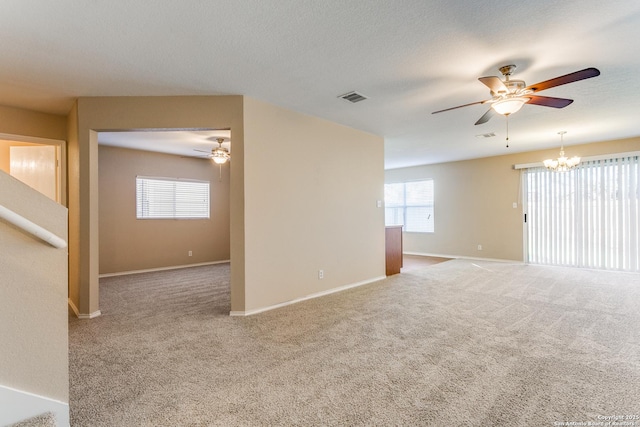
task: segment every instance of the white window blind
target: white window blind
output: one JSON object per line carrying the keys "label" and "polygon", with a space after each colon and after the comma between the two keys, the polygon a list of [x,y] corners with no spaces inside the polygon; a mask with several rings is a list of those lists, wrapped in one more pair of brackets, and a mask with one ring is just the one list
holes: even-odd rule
{"label": "white window blind", "polygon": [[542,168],[527,169],[524,174],[527,198],[527,257],[529,262],[535,263],[630,271],[640,272],[640,169],[638,156],[625,157],[584,162],[571,172],[555,173]]}
{"label": "white window blind", "polygon": [[209,189],[210,185],[208,181],[201,181],[166,178],[143,177],[139,176],[136,179],[136,211],[138,219],[182,219],[209,218],[210,212]]}
{"label": "white window blind", "polygon": [[406,182],[402,183],[385,184],[385,225],[404,225],[404,231],[411,232],[434,232],[434,183],[431,178],[430,180]]}

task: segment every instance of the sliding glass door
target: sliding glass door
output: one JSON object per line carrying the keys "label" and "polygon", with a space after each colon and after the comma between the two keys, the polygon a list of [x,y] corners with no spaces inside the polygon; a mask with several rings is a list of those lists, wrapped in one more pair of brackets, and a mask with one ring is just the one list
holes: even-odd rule
{"label": "sliding glass door", "polygon": [[523,183],[525,192],[526,236],[526,260],[532,263],[630,271],[640,272],[640,217],[639,213],[640,187],[640,168],[637,156],[624,157],[584,162],[572,171],[561,173],[549,171],[543,168],[532,168],[524,170]]}

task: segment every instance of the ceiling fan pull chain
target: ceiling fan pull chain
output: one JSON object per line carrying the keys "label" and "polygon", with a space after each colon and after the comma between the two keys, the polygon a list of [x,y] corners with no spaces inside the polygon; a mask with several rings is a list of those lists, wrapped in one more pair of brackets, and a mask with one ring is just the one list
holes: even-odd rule
{"label": "ceiling fan pull chain", "polygon": [[509,124],[508,119],[509,115],[507,115],[505,116],[506,120],[506,148],[509,148]]}

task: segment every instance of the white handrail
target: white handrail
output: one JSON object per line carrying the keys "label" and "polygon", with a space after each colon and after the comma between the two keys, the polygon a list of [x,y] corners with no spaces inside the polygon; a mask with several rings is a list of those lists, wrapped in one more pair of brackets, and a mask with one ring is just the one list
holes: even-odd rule
{"label": "white handrail", "polygon": [[0,206],[0,218],[20,228],[34,236],[57,248],[64,248],[68,245],[65,240],[49,231],[25,218],[9,209],[1,205]]}

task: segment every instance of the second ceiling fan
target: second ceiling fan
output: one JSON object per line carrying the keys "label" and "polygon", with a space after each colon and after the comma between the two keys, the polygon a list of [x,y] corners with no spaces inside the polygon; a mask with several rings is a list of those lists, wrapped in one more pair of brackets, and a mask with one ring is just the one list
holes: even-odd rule
{"label": "second ceiling fan", "polygon": [[228,149],[222,146],[223,142],[227,139],[219,137],[215,139],[219,145],[218,147],[214,147],[211,151],[206,151],[198,149],[194,149],[194,151],[208,153],[207,157],[206,155],[201,157],[206,157],[211,159],[215,163],[221,165],[227,162],[231,157]]}
{"label": "second ceiling fan", "polygon": [[525,104],[531,104],[562,109],[572,103],[572,99],[549,97],[536,95],[535,93],[554,87],[598,76],[601,71],[592,67],[554,78],[535,84],[527,86],[523,80],[515,80],[509,79],[516,65],[506,65],[498,68],[506,80],[502,80],[495,76],[481,77],[477,79],[490,89],[491,99],[470,103],[433,112],[435,114],[477,104],[490,104],[491,108],[474,124],[477,125],[485,123],[496,113],[508,116],[518,111]]}

